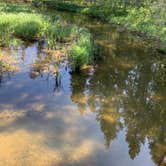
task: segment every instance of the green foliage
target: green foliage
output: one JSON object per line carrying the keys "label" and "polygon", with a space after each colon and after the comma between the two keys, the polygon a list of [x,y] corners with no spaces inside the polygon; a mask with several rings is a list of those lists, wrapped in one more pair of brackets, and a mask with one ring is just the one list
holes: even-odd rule
{"label": "green foliage", "polygon": [[69,25],[64,25],[59,21],[57,21],[57,22],[48,27],[46,34],[48,43],[48,47],[51,48],[55,48],[53,49],[57,48],[55,47],[57,42],[63,43],[68,42],[72,41],[70,40],[75,40],[77,37],[79,28],[77,26],[71,25],[73,26]]}
{"label": "green foliage", "polygon": [[[107,0],[103,1],[99,0],[93,0],[89,1],[85,0],[65,0],[61,1],[55,0],[43,0],[39,2],[38,3],[39,3],[46,7],[54,9],[63,10],[82,13],[92,17],[96,17],[109,22],[120,24],[121,26],[125,25],[125,27],[133,31],[137,31],[149,36],[155,37],[160,39],[161,41],[161,45],[160,43],[162,50],[165,46],[162,45],[166,45],[166,27],[165,29],[166,24],[165,19],[166,21],[166,5],[165,0],[159,0],[155,1],[147,0],[131,0],[127,1],[121,0]],[[37,3],[37,1],[38,0],[33,1]]]}
{"label": "green foliage", "polygon": [[32,21],[27,21],[20,23],[19,22],[15,29],[15,35],[20,38],[24,38],[26,40],[31,40],[36,38],[39,37],[43,27],[42,26],[41,22],[39,22],[31,20]]}
{"label": "green foliage", "polygon": [[[33,13],[13,12],[0,12],[0,45],[3,46],[17,45],[20,41],[21,40],[26,41],[39,40],[43,40],[47,41],[48,47],[48,49],[62,49],[65,45],[65,44],[69,45],[69,49],[67,45],[67,49],[69,50],[71,56],[72,62],[74,68],[79,68],[83,65],[89,64],[91,62],[92,56],[92,42],[90,32],[84,29],[78,27],[74,25],[68,25],[64,23],[58,19],[57,18],[55,19],[51,16],[47,16],[39,14]],[[0,5],[1,7],[4,6],[4,8],[1,8],[1,11],[6,11],[6,6],[4,5]],[[15,9],[15,7],[12,8]]]}
{"label": "green foliage", "polygon": [[81,66],[86,65],[87,65],[92,62],[93,58],[93,43],[92,43],[90,34],[85,29],[81,29],[80,32],[80,37],[72,47],[70,53],[73,64],[73,66],[75,69],[79,69]]}
{"label": "green foliage", "polygon": [[0,1],[0,12],[16,13],[22,12],[27,13],[32,13],[32,10],[28,4],[24,5],[26,4],[20,4],[20,5],[12,3],[13,4],[9,3],[1,3]]}
{"label": "green foliage", "polygon": [[91,63],[92,63],[93,59],[94,52],[93,51],[93,44],[90,33],[89,32],[87,29],[76,27],[78,26],[65,26],[61,24],[63,23],[57,22],[58,23],[54,24],[48,28],[46,36],[47,36],[48,46],[49,48],[53,49],[57,49],[58,45],[59,47],[58,43],[70,43],[71,45],[69,56],[70,57],[73,69],[79,70],[83,65],[87,65]]}
{"label": "green foliage", "polygon": [[15,14],[9,13],[11,14],[5,13],[1,13],[0,18],[0,35],[1,33],[0,40],[0,44],[3,45],[6,41],[6,45],[8,45],[10,39],[14,36],[18,38],[21,38],[25,40],[33,40],[39,38],[37,37],[42,37],[48,23],[45,20],[42,16],[42,15],[37,14],[33,14],[21,13]]}

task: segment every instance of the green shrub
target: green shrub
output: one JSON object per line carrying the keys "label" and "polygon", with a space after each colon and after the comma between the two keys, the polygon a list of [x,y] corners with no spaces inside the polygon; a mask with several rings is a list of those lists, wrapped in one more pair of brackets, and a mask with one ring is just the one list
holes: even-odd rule
{"label": "green shrub", "polygon": [[80,33],[80,37],[73,45],[71,49],[70,54],[73,66],[76,70],[79,70],[81,66],[90,64],[93,60],[93,44],[92,42],[90,33],[83,29],[81,29]]}

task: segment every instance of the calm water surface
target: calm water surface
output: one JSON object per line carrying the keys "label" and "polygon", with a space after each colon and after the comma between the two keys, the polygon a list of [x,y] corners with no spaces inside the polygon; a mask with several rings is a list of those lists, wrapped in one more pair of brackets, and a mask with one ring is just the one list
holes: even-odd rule
{"label": "calm water surface", "polygon": [[[36,43],[26,46],[21,46],[16,50],[4,50],[4,54],[10,54],[19,60],[19,71],[15,73],[0,73],[0,165],[23,166],[27,166],[31,165],[38,166],[98,166],[166,166],[166,59],[165,55],[160,55],[147,46],[148,44],[113,26],[94,20],[90,20],[86,17],[65,13],[58,13],[67,22],[88,27],[91,31],[95,40],[100,46],[98,53],[100,57],[97,61],[96,69],[78,74],[70,74],[70,69],[65,62],[57,64],[56,60],[43,53],[41,49],[42,44]],[[60,74],[55,75],[57,68],[59,68]]]}

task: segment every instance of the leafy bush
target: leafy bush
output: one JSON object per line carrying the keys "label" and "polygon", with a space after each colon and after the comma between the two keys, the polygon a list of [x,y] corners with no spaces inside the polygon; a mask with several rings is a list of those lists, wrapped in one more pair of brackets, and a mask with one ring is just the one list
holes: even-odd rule
{"label": "leafy bush", "polygon": [[80,32],[80,37],[73,45],[70,52],[72,62],[73,66],[76,70],[79,70],[81,66],[86,65],[87,65],[92,62],[93,58],[93,44],[92,42],[90,33],[85,30],[86,29],[81,29]]}

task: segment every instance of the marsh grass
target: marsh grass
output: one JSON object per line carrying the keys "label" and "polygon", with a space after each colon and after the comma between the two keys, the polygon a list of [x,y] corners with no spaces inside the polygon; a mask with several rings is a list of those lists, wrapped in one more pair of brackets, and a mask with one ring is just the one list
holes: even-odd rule
{"label": "marsh grass", "polygon": [[[0,18],[0,40],[2,44],[8,44],[10,39],[14,37],[23,39],[24,40],[28,40],[30,41],[38,38],[43,37],[45,29],[46,29],[49,23],[40,15],[34,14],[21,13],[17,14],[5,13],[1,13]],[[5,39],[7,40],[4,40]]]}
{"label": "marsh grass", "polygon": [[90,33],[88,30],[78,27],[74,25],[68,25],[60,20],[59,18],[54,19],[50,16],[36,13],[20,12],[21,8],[13,6],[12,10],[20,8],[19,12],[14,11],[13,13],[8,11],[9,9],[3,4],[4,8],[0,4],[1,9],[0,16],[0,46],[8,47],[12,45],[16,45],[23,41],[27,41],[29,42],[42,40],[46,41],[49,50],[65,50],[64,47],[68,48],[68,52],[74,68],[79,68],[83,65],[87,65],[91,62],[93,53],[92,52],[92,42]]}
{"label": "marsh grass", "polygon": [[94,49],[93,43],[91,37],[91,35],[89,33],[86,29],[80,29],[80,36],[77,41],[73,44],[70,52],[71,57],[73,66],[76,70],[79,70],[80,68],[80,66],[82,66],[86,64],[86,65],[93,61],[94,57],[91,55],[94,55],[94,52],[93,47]]}

